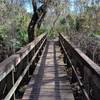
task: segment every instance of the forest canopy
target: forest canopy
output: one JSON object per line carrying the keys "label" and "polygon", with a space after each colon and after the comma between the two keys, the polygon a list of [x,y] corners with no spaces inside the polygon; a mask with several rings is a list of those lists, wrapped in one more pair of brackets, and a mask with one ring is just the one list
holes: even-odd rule
{"label": "forest canopy", "polygon": [[[82,50],[82,51],[88,55],[89,54],[91,54],[90,58],[97,63],[100,62],[100,0],[0,0],[0,59],[1,61],[10,55],[14,53],[22,47],[28,43],[28,36],[33,35],[31,36],[33,37],[34,35],[37,36],[45,32],[47,32],[50,38],[54,38],[57,37],[58,33],[62,32],[70,39],[72,43]],[[41,15],[41,11],[43,11],[44,12],[43,17],[42,19],[37,18],[41,21],[39,24],[39,25],[34,26],[34,30],[32,29],[30,33],[30,35],[29,34],[28,30],[29,24],[31,21],[33,24],[37,24],[35,22],[31,20],[33,15],[36,14]],[[43,9],[38,11],[34,9],[39,9],[40,6]],[[91,52],[90,50],[91,47]]]}

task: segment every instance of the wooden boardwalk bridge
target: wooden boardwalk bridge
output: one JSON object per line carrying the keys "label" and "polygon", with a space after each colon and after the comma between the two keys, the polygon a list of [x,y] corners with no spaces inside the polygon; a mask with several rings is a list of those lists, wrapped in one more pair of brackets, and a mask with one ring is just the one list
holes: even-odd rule
{"label": "wooden boardwalk bridge", "polygon": [[[0,64],[0,100],[100,100],[100,67],[97,65],[91,60],[83,53],[77,48],[74,47],[67,38],[62,35],[64,34],[59,34],[59,39],[57,40],[50,40],[47,38],[47,34],[42,34],[42,35],[38,37],[32,42],[26,46],[24,47],[15,54],[11,56],[5,60],[1,63]],[[25,88],[22,95],[20,89],[23,88],[25,87]],[[20,98],[20,93],[21,95],[21,97]],[[74,88],[74,89],[71,88],[75,87]]]}
{"label": "wooden boardwalk bridge", "polygon": [[68,80],[64,65],[62,57],[61,56],[63,55],[61,55],[59,47],[56,44],[55,46],[55,42],[51,41],[49,41],[39,62],[36,69],[30,82],[24,94],[23,100],[74,100],[74,99],[70,85],[69,80]]}

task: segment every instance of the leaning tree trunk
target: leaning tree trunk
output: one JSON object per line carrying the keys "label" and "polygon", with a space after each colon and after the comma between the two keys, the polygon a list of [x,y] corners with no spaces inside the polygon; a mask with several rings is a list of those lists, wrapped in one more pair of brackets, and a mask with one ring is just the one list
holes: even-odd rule
{"label": "leaning tree trunk", "polygon": [[38,19],[38,13],[35,11],[37,11],[37,7],[36,2],[35,0],[32,0],[33,10],[34,12],[31,20],[28,27],[28,36],[29,42],[32,42],[33,41],[35,36],[34,35],[34,29]]}
{"label": "leaning tree trunk", "polygon": [[[48,5],[48,0],[45,0],[43,6],[37,9],[37,5],[35,0],[32,0],[32,2],[34,13],[32,17],[31,21],[28,28],[28,36],[29,42],[32,42],[34,40],[35,36],[34,37],[35,26],[37,23],[37,28],[40,28],[41,24],[46,13],[47,3]],[[41,13],[39,17],[38,13],[40,12]],[[43,12],[41,12],[41,11],[42,11]]]}
{"label": "leaning tree trunk", "polygon": [[36,13],[34,13],[32,17],[31,21],[28,28],[28,36],[29,42],[32,42],[33,41],[35,36],[34,35],[34,29],[38,19],[38,14]]}

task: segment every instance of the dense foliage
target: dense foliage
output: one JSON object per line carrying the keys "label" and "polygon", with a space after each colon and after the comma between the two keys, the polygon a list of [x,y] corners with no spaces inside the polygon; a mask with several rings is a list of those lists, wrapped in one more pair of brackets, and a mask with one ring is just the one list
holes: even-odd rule
{"label": "dense foliage", "polygon": [[[35,34],[35,36],[37,36],[45,32],[49,33],[49,37],[52,38],[58,37],[57,36],[59,32],[62,32],[69,37],[68,38],[73,42],[71,43],[73,43],[85,53],[93,60],[97,63],[100,62],[100,17],[100,1],[98,0],[49,0],[48,8],[47,13],[45,17],[42,22],[42,24],[40,28],[37,28],[37,26],[34,27],[36,27],[34,32]],[[27,28],[31,19],[31,15],[27,13],[23,7],[19,5],[23,5],[22,2],[23,0],[20,2],[16,0],[7,0],[8,1],[13,1],[13,3],[9,2],[5,2],[7,1],[5,0],[1,0],[0,3],[0,55],[3,55],[0,59],[5,56],[9,56],[21,47],[25,45],[28,41],[28,39]],[[16,1],[16,5],[15,3]]]}
{"label": "dense foliage", "polygon": [[24,8],[16,4],[12,4],[8,2],[5,1],[5,0],[1,0],[3,1],[0,1],[0,61],[1,61],[11,54],[16,52],[19,49],[26,44],[28,40],[27,29],[29,23],[31,18],[31,15],[26,12]]}
{"label": "dense foliage", "polygon": [[72,42],[75,45],[79,48],[85,53],[94,61],[99,64],[100,60],[100,26],[100,1],[98,0],[64,0],[56,0],[52,2],[51,1],[51,5],[49,5],[48,11],[49,11],[44,21],[44,27],[49,27],[48,30],[50,36],[55,37],[59,34],[56,33],[62,32],[66,35],[68,36],[68,37]]}

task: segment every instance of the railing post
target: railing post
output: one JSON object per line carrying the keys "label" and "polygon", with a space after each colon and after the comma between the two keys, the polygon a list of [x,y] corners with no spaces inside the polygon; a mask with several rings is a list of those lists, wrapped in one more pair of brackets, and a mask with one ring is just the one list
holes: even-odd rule
{"label": "railing post", "polygon": [[[24,85],[27,84],[27,83],[29,79],[29,70],[28,70],[24,78],[24,83],[25,81]],[[26,67],[29,63],[29,56],[27,56],[26,59]]]}
{"label": "railing post", "polygon": [[[14,72],[16,71],[13,69],[9,75],[7,79],[7,83],[6,84],[7,86],[6,86],[7,88],[5,89],[6,92],[8,94],[9,91],[10,91],[10,89],[14,86],[14,83],[16,83],[14,82],[16,80],[14,79]],[[12,95],[11,100],[15,100],[15,93]],[[7,89],[7,90],[6,90]]]}
{"label": "railing post", "polygon": [[[13,70],[12,71],[12,85],[13,87],[15,82],[14,75],[15,69]],[[11,100],[15,100],[15,93],[14,93],[11,99]]]}
{"label": "railing post", "polygon": [[91,77],[92,74],[89,69],[85,66],[84,67],[84,86],[86,90],[90,97],[92,97],[92,95],[91,95],[93,91],[92,90],[92,84],[91,86],[92,82],[92,75]]}
{"label": "railing post", "polygon": [[[35,68],[35,61],[33,61],[32,64],[29,69],[29,77],[31,77],[31,75],[32,75]],[[29,61],[30,62],[35,53],[35,52],[34,48],[31,53],[28,55]]]}

